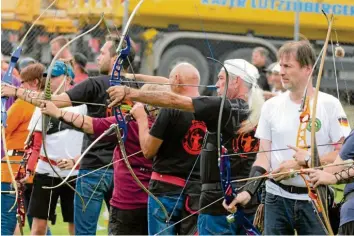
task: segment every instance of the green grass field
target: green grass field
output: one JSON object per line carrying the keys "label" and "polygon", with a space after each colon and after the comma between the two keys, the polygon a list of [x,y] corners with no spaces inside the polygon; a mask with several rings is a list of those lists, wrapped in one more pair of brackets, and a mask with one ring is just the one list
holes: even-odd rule
{"label": "green grass field", "polygon": [[[57,220],[55,225],[50,225],[50,228],[53,235],[68,235],[68,228],[67,223],[64,223],[62,217],[61,211],[61,207],[57,204],[56,212],[57,216]],[[106,221],[103,214],[104,212],[105,207],[102,207],[101,214],[100,216],[96,233],[98,235],[108,235],[108,221]],[[26,223],[24,231],[25,236],[26,235],[30,235],[30,231],[27,220],[26,218]]]}

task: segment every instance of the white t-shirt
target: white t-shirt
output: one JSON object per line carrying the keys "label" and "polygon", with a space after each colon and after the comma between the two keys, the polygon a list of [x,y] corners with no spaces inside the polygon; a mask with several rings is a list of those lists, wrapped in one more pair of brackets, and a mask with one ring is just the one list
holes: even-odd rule
{"label": "white t-shirt", "polygon": [[[59,161],[60,159],[67,158],[73,159],[81,154],[82,143],[84,134],[74,129],[70,126],[52,117],[48,125],[48,129],[47,134],[45,140],[46,149],[49,159],[55,161]],[[36,108],[28,127],[31,131],[36,124],[35,131],[42,131],[42,115],[39,108]],[[58,177],[51,168],[48,163],[43,161],[39,159],[36,169],[36,172],[42,174],[48,174],[53,177]],[[62,110],[72,112],[78,114],[86,115],[87,111],[86,105],[81,105],[79,106],[63,108]],[[57,172],[61,177],[65,177],[69,174],[70,170],[63,170],[53,165],[53,166]],[[43,143],[40,153],[41,156],[45,156],[43,149]],[[72,172],[71,176],[77,175],[78,171],[76,170]]]}
{"label": "white t-shirt", "polygon": [[[290,100],[289,91],[288,91],[270,99],[263,105],[260,119],[255,136],[260,139],[271,140],[271,150],[287,148],[287,145],[296,146],[296,139],[300,122],[300,111],[299,113],[300,104],[295,103]],[[319,129],[316,133],[316,137],[317,145],[326,144],[339,141],[343,137],[349,136],[350,131],[349,124],[344,122],[338,122],[343,118],[347,121],[345,112],[338,99],[328,94],[320,92],[317,105],[317,125]],[[292,160],[295,152],[292,150],[286,150],[282,151],[276,151],[266,154],[270,162],[270,171],[277,169],[283,161]],[[266,183],[266,191],[283,197],[298,200],[309,200],[308,194],[292,194],[287,192],[268,180]],[[281,181],[282,184],[302,187],[306,186],[300,175],[296,177]],[[321,156],[335,150],[333,145],[318,146],[319,155]],[[311,145],[311,130],[309,125],[306,132],[306,137],[307,145]],[[310,105],[310,110],[312,109],[313,101],[311,98]],[[312,123],[310,119],[309,124]]]}

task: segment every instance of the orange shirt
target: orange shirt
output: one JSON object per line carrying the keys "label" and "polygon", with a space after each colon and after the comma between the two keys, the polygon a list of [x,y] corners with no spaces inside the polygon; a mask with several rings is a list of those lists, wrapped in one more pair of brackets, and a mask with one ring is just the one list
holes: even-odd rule
{"label": "orange shirt", "polygon": [[[17,99],[8,110],[7,126],[5,130],[5,134],[7,147],[8,150],[24,150],[24,143],[26,140],[29,133],[28,128],[29,123],[32,117],[35,107],[31,104],[19,99]],[[2,163],[1,168],[2,168],[1,175],[1,182],[11,182],[11,177],[6,163]],[[20,164],[11,164],[14,174],[16,175]],[[22,156],[9,156],[10,160],[16,161],[20,161],[22,158]]]}

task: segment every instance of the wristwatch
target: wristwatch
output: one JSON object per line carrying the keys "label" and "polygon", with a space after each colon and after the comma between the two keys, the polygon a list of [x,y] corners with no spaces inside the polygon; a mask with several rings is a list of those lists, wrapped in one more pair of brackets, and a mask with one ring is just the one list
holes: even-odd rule
{"label": "wristwatch", "polygon": [[305,159],[305,163],[307,167],[310,167],[308,162],[311,160],[311,156],[309,154],[305,157],[304,161]]}

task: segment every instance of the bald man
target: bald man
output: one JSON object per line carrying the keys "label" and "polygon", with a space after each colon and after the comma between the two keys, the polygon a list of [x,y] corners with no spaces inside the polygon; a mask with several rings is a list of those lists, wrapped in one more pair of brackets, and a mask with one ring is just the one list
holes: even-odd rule
{"label": "bald man", "polygon": [[[168,92],[151,91],[147,93],[132,88],[115,86],[108,90],[113,105],[118,103],[124,98],[147,103],[153,105],[178,109],[182,112],[192,112],[194,117],[205,122],[208,130],[200,158],[201,188],[200,206],[201,210],[198,221],[198,233],[202,235],[217,234],[244,235],[250,233],[252,222],[258,203],[255,194],[245,208],[243,218],[240,210],[237,216],[241,219],[229,224],[227,219],[228,213],[217,200],[223,198],[224,194],[220,181],[220,170],[218,166],[217,127],[222,97],[190,97]],[[221,143],[230,155],[230,180],[242,179],[250,175],[258,174],[259,170],[251,168],[255,158],[254,151],[258,151],[259,140],[254,137],[254,131],[259,119],[260,111],[264,101],[262,90],[258,87],[257,82],[259,76],[258,69],[243,59],[226,60],[224,64],[230,76],[227,85],[226,74],[224,68],[219,72],[217,85],[218,89],[218,95],[222,95],[228,85],[227,98],[223,107],[223,114],[221,122],[221,132],[222,138]],[[243,188],[252,192],[257,190],[252,184]],[[232,187],[240,188],[242,183],[236,183]],[[170,136],[174,135],[173,130],[168,126]],[[251,155],[241,155],[245,152],[254,152]],[[178,172],[185,172],[182,168]],[[169,233],[167,228],[164,233]],[[190,136],[195,136],[193,132]]]}
{"label": "bald man", "polygon": [[[149,159],[153,158],[153,169],[149,189],[153,194],[157,196],[167,210],[168,217],[161,210],[161,208],[154,199],[149,196],[148,203],[148,221],[149,235],[154,235],[160,233],[171,235],[179,234],[186,235],[193,235],[197,230],[197,214],[182,222],[180,226],[166,229],[169,226],[180,220],[194,211],[198,210],[200,189],[199,156],[206,130],[206,126],[203,122],[196,120],[194,114],[190,112],[186,112],[175,109],[169,109],[165,108],[161,109],[159,115],[151,129],[149,131],[147,115],[141,105],[140,109],[134,108],[131,113],[138,123],[139,129],[139,139],[141,147],[145,157]],[[184,96],[193,97],[199,97],[198,87],[200,79],[198,70],[190,64],[182,63],[176,66],[170,73],[169,79],[161,77],[160,78],[141,75],[136,75],[137,79],[146,81],[171,84],[171,91]],[[197,86],[180,86],[183,84],[191,84]],[[190,204],[186,207],[186,202]]]}

